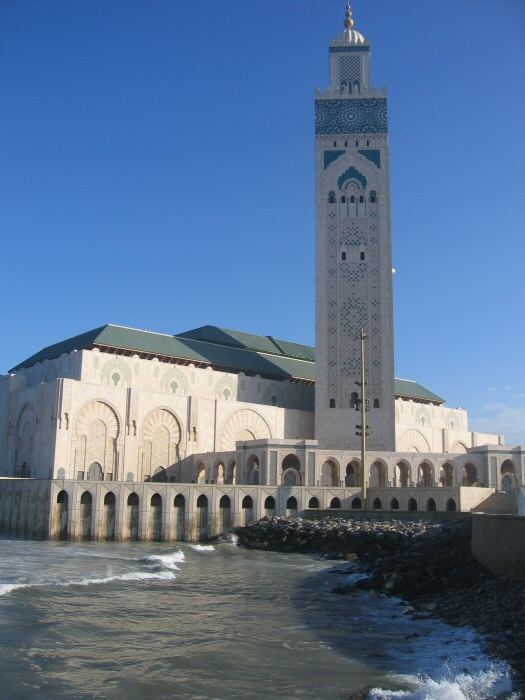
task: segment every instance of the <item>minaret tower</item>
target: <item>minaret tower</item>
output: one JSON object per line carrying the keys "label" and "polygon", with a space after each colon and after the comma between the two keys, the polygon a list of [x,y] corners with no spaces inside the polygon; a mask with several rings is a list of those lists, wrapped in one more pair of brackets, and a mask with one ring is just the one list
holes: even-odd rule
{"label": "minaret tower", "polygon": [[355,28],[349,1],[343,31],[330,45],[330,87],[316,96],[317,307],[316,312],[316,362],[317,366],[315,420],[316,438],[323,449],[359,449],[360,438],[355,435],[355,425],[362,422],[355,408],[360,392],[357,383],[360,378],[360,330],[366,330],[366,374],[369,403],[368,423],[370,427],[369,450],[395,450],[393,324],[389,157],[386,92],[372,88],[370,73],[370,44]]}

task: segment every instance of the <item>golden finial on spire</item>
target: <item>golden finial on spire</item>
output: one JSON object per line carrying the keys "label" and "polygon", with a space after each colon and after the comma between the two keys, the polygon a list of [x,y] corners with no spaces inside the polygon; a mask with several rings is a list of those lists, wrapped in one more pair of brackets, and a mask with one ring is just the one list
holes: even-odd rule
{"label": "golden finial on spire", "polygon": [[346,17],[344,23],[344,25],[347,30],[351,30],[352,29],[354,25],[354,21],[352,15],[352,11],[350,5],[350,0],[347,0]]}

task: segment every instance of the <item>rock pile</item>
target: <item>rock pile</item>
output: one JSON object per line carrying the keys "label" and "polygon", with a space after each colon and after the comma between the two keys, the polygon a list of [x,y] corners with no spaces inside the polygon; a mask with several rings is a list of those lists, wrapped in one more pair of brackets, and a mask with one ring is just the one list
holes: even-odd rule
{"label": "rock pile", "polygon": [[367,573],[367,577],[348,585],[335,586],[333,592],[337,594],[354,594],[358,588],[396,596],[410,603],[405,612],[415,617],[436,616],[455,626],[471,626],[483,634],[489,652],[494,656],[507,660],[515,671],[517,681],[525,698],[525,585],[493,574],[480,565],[473,557],[470,550],[470,523],[466,521],[440,524],[421,521],[381,521],[333,519],[314,520],[275,518],[265,518],[236,531],[239,545],[254,549],[322,554],[328,558],[350,561],[349,571]]}

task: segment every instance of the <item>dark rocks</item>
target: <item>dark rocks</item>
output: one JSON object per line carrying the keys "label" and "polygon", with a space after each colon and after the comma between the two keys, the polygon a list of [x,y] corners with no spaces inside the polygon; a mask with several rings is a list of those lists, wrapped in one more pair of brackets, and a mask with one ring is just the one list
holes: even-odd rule
{"label": "dark rocks", "polygon": [[373,595],[394,595],[411,604],[401,609],[400,613],[417,618],[438,617],[455,626],[472,626],[483,635],[487,649],[493,656],[507,660],[515,672],[517,682],[525,698],[525,625],[522,620],[525,609],[525,585],[493,574],[481,566],[472,556],[470,523],[463,521],[439,524],[434,522],[393,520],[389,521],[347,520],[339,518],[312,521],[303,519],[265,518],[237,531],[239,545],[249,548],[288,552],[317,553],[328,559],[347,561],[346,573],[367,573],[368,577],[336,586],[333,592],[339,595],[354,594],[359,590],[368,590]]}

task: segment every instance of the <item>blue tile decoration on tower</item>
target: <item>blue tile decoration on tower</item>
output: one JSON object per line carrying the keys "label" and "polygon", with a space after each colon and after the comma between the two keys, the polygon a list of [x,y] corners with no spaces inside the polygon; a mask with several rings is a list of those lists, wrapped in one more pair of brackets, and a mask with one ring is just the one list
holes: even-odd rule
{"label": "blue tile decoration on tower", "polygon": [[371,133],[388,133],[387,104],[386,98],[365,98],[355,99],[349,98],[347,99],[322,99],[316,100],[316,134],[348,134]]}
{"label": "blue tile decoration on tower", "polygon": [[358,150],[359,154],[363,155],[373,163],[379,168],[381,167],[381,161],[380,157],[381,155],[380,150],[376,149],[366,149],[362,150]]}
{"label": "blue tile decoration on tower", "polygon": [[329,53],[340,53],[361,52],[368,52],[370,49],[370,47],[361,45],[362,46],[334,46],[329,48]]}
{"label": "blue tile decoration on tower", "polygon": [[354,166],[350,166],[338,179],[338,185],[340,190],[346,181],[353,179],[358,181],[366,190],[367,184],[367,180],[365,176],[357,170]]}
{"label": "blue tile decoration on tower", "polygon": [[328,150],[324,152],[324,169],[326,169],[341,156],[345,154],[346,150]]}

